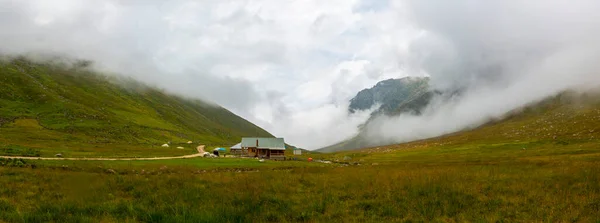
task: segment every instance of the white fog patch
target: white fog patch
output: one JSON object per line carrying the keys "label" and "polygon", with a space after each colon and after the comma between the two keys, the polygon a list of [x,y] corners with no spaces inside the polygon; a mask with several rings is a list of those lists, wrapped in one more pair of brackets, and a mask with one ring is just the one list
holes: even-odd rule
{"label": "white fog patch", "polygon": [[432,0],[337,0],[325,1],[317,0],[289,1],[273,0],[241,1],[200,1],[178,0],[166,2],[158,0],[136,1],[105,0],[82,3],[78,0],[43,1],[0,0],[0,54],[51,54],[92,61],[102,71],[124,75],[180,95],[214,102],[300,147],[317,148],[351,137],[368,117],[368,113],[347,115],[347,103],[356,93],[382,80],[407,76],[429,76],[437,89],[466,88],[463,97],[433,105],[423,117],[403,116],[373,122],[369,127],[373,140],[402,141],[433,136],[478,125],[491,117],[500,117],[509,110],[551,95],[568,88],[582,89],[581,84],[591,87],[598,82],[594,59],[597,58],[600,21],[600,2],[593,0],[569,1],[565,0],[543,1],[492,0],[486,1],[461,0],[444,2]]}
{"label": "white fog patch", "polygon": [[336,105],[331,104],[300,112],[295,113],[278,121],[279,125],[271,127],[276,131],[284,131],[292,133],[286,140],[290,143],[300,145],[307,149],[317,149],[326,145],[330,145],[341,141],[351,136],[358,134],[357,126],[365,122],[370,117],[370,113],[374,111],[376,107],[366,110],[350,114],[348,111],[348,103]]}

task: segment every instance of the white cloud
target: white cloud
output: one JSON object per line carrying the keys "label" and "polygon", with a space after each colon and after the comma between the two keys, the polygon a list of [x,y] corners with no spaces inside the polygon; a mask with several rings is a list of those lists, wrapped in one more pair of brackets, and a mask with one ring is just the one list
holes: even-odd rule
{"label": "white cloud", "polygon": [[[398,27],[399,16],[389,9],[397,6],[386,1],[375,2],[352,0],[320,1],[316,0],[296,1],[263,0],[259,1],[174,1],[166,3],[162,1],[121,1],[113,0],[83,3],[76,0],[47,1],[41,0],[24,1],[0,0],[0,18],[0,51],[7,53],[45,52],[95,60],[103,69],[131,76],[173,92],[215,101],[248,119],[259,124],[276,135],[287,137],[300,146],[318,147],[353,134],[358,121],[356,117],[348,117],[343,106],[358,91],[384,78],[404,76],[395,58],[405,43],[410,28]],[[344,125],[348,130],[338,132],[336,137],[324,133]],[[305,123],[312,123],[310,131],[319,134],[309,134],[303,128]]]}
{"label": "white cloud", "polygon": [[[343,106],[355,93],[381,80],[409,75],[429,75],[447,85],[464,81],[464,65],[479,63],[477,55],[490,52],[495,58],[482,62],[509,61],[507,57],[520,56],[530,53],[547,53],[555,47],[587,34],[583,29],[600,21],[595,14],[598,5],[592,1],[584,1],[577,5],[559,1],[548,3],[535,1],[524,3],[508,1],[440,3],[436,1],[370,0],[314,0],[292,1],[269,0],[193,1],[125,1],[113,0],[84,2],[76,0],[44,1],[0,0],[0,52],[9,53],[47,52],[94,60],[104,69],[128,75],[176,93],[212,100],[300,146],[315,148],[352,135],[356,130],[354,126],[367,116],[349,117]],[[531,27],[525,41],[518,30]],[[470,67],[471,71],[485,68],[485,64]],[[563,27],[571,27],[572,32],[562,32]],[[524,54],[504,53],[522,50]],[[549,9],[534,10],[541,5]],[[524,23],[515,28],[514,23]],[[478,75],[466,77],[478,79]],[[552,13],[538,13],[545,10]]]}
{"label": "white cloud", "polygon": [[593,61],[600,56],[600,45],[596,40],[600,35],[600,22],[597,12],[600,8],[598,1],[580,1],[576,3],[568,1],[456,1],[442,3],[438,1],[421,0],[412,2],[411,8],[417,25],[428,30],[411,44],[409,65],[430,75],[437,87],[442,89],[456,87],[463,88],[463,95],[452,100],[436,101],[420,116],[405,114],[395,117],[380,117],[368,125],[367,137],[375,144],[395,143],[437,136],[481,125],[490,120],[500,118],[510,111],[540,100],[568,89],[588,89],[600,87],[599,64]]}
{"label": "white cloud", "polygon": [[365,121],[373,110],[364,111],[351,114],[348,113],[348,103],[341,104],[327,104],[311,109],[306,109],[301,112],[294,112],[278,120],[278,125],[273,126],[273,131],[290,132],[294,132],[285,139],[290,143],[300,145],[304,148],[309,149],[317,149],[325,145],[330,145],[344,140],[350,136],[358,134],[358,130],[356,127]]}

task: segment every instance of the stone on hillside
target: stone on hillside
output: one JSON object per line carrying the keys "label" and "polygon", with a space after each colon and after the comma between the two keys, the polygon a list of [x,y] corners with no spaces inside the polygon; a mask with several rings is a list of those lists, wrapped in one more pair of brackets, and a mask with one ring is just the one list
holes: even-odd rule
{"label": "stone on hillside", "polygon": [[170,146],[167,144],[163,144],[162,147],[168,148]]}
{"label": "stone on hillside", "polygon": [[352,158],[348,156],[346,156],[343,158],[345,161],[349,160],[353,159]]}
{"label": "stone on hillside", "polygon": [[60,153],[56,154],[55,153],[55,157],[62,157],[64,156]]}
{"label": "stone on hillside", "polygon": [[188,141],[187,144],[192,144],[193,142],[192,141]]}
{"label": "stone on hillside", "polygon": [[176,148],[178,149],[184,149],[184,147],[180,147],[182,146],[178,147]]}

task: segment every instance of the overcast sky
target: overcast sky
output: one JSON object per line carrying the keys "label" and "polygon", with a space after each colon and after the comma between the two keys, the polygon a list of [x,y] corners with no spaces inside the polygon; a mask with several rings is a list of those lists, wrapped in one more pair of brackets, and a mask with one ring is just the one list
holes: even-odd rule
{"label": "overcast sky", "polygon": [[356,126],[366,120],[369,112],[347,115],[347,102],[359,91],[387,78],[429,75],[440,88],[479,81],[491,76],[510,76],[536,62],[570,42],[592,39],[588,34],[597,31],[599,4],[594,1],[509,1],[486,1],[464,0],[457,1],[349,0],[202,0],[198,1],[130,0],[83,1],[79,0],[0,0],[0,49],[2,53],[49,53],[94,60],[99,68],[129,76],[178,94],[210,100],[225,107],[291,143],[309,149],[314,149],[339,141],[356,133]]}

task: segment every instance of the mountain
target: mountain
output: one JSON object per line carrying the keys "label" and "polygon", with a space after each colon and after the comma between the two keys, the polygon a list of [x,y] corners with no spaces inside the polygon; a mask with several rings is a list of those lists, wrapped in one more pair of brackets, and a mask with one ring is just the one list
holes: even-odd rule
{"label": "mountain", "polygon": [[[425,77],[406,77],[399,79],[390,79],[379,82],[371,88],[360,91],[355,97],[350,100],[349,111],[351,113],[370,109],[374,106],[380,106],[371,115],[370,119],[367,122],[380,115],[387,115],[391,116],[403,113],[411,113],[420,114],[427,105],[433,96],[442,94],[441,92],[429,90],[429,78]],[[362,148],[368,146],[372,146],[366,138],[364,130],[360,127],[359,134],[351,138],[327,147],[315,150],[319,152],[330,152],[350,150]]]}
{"label": "mountain", "polygon": [[553,157],[567,154],[570,159],[578,154],[584,156],[591,152],[596,152],[600,141],[600,92],[564,92],[539,102],[511,112],[502,119],[493,121],[474,129],[462,131],[438,137],[400,144],[370,148],[365,148],[365,152],[373,152],[390,153],[395,151],[408,153],[406,151],[417,148],[431,148],[438,151],[445,151],[438,154],[430,154],[424,157],[434,160],[459,159],[468,153],[474,154],[479,153],[494,153],[494,158],[512,156],[519,156],[518,151],[527,151],[537,157],[549,152]]}
{"label": "mountain", "polygon": [[[535,139],[553,137],[565,137],[569,138],[570,134],[576,135],[594,133],[595,129],[587,130],[576,130],[578,123],[587,128],[589,123],[594,123],[600,120],[597,111],[600,95],[596,93],[588,93],[581,96],[576,96],[571,92],[566,92],[521,110],[514,111],[506,118],[502,120],[491,121],[487,124],[477,129],[468,131],[480,138],[491,138],[483,136],[487,134],[494,137],[501,135],[509,135],[514,139],[525,137]],[[338,143],[316,150],[320,152],[328,152],[345,151],[377,146],[381,146],[369,142],[364,126],[378,115],[387,115],[392,116],[407,113],[420,114],[434,96],[444,99],[456,96],[461,94],[461,90],[442,92],[428,89],[428,78],[418,79],[413,78],[408,80],[398,79],[385,80],[379,83],[372,88],[361,91],[351,102],[350,111],[364,110],[375,104],[381,104],[380,108],[371,114],[371,118],[366,123],[359,127],[359,133],[355,136]],[[527,120],[527,118],[535,119],[536,124],[540,129],[531,129],[525,132],[517,129],[513,124],[508,124],[516,120]],[[522,121],[523,126],[529,126],[533,121]],[[530,136],[530,134],[545,131],[540,135]],[[543,124],[555,123],[544,127]],[[572,119],[581,119],[571,123]],[[477,134],[480,132],[487,132],[482,135]],[[581,117],[573,118],[576,114]],[[558,126],[571,126],[563,128]],[[488,128],[491,124],[494,128]],[[548,130],[553,129],[555,133]]]}
{"label": "mountain", "polygon": [[33,147],[43,147],[72,143],[82,143],[86,145],[105,144],[131,144],[160,145],[167,142],[182,143],[189,141],[210,145],[234,145],[244,136],[273,137],[268,132],[220,106],[194,99],[173,95],[126,78],[102,75],[88,69],[89,62],[82,61],[72,64],[49,62],[35,62],[21,57],[0,59],[0,133],[0,145],[27,145]]}
{"label": "mountain", "polygon": [[532,104],[526,107],[512,111],[502,119],[492,120],[486,124],[474,129],[462,131],[430,139],[426,139],[397,145],[384,146],[369,144],[366,134],[362,131],[357,135],[349,139],[318,150],[320,152],[328,152],[345,151],[373,147],[366,151],[377,152],[408,148],[416,146],[461,144],[503,145],[509,142],[515,146],[533,144],[543,141],[559,145],[567,145],[571,143],[579,143],[598,140],[600,121],[600,92],[577,93],[573,92],[564,92],[556,96],[552,96],[540,102]]}
{"label": "mountain", "polygon": [[393,114],[404,110],[418,112],[428,103],[429,84],[428,86],[429,78],[421,77],[406,77],[399,79],[390,79],[379,82],[374,87],[360,91],[355,97],[350,100],[349,111],[354,112],[361,110],[368,110],[374,106],[379,105],[378,113]]}

